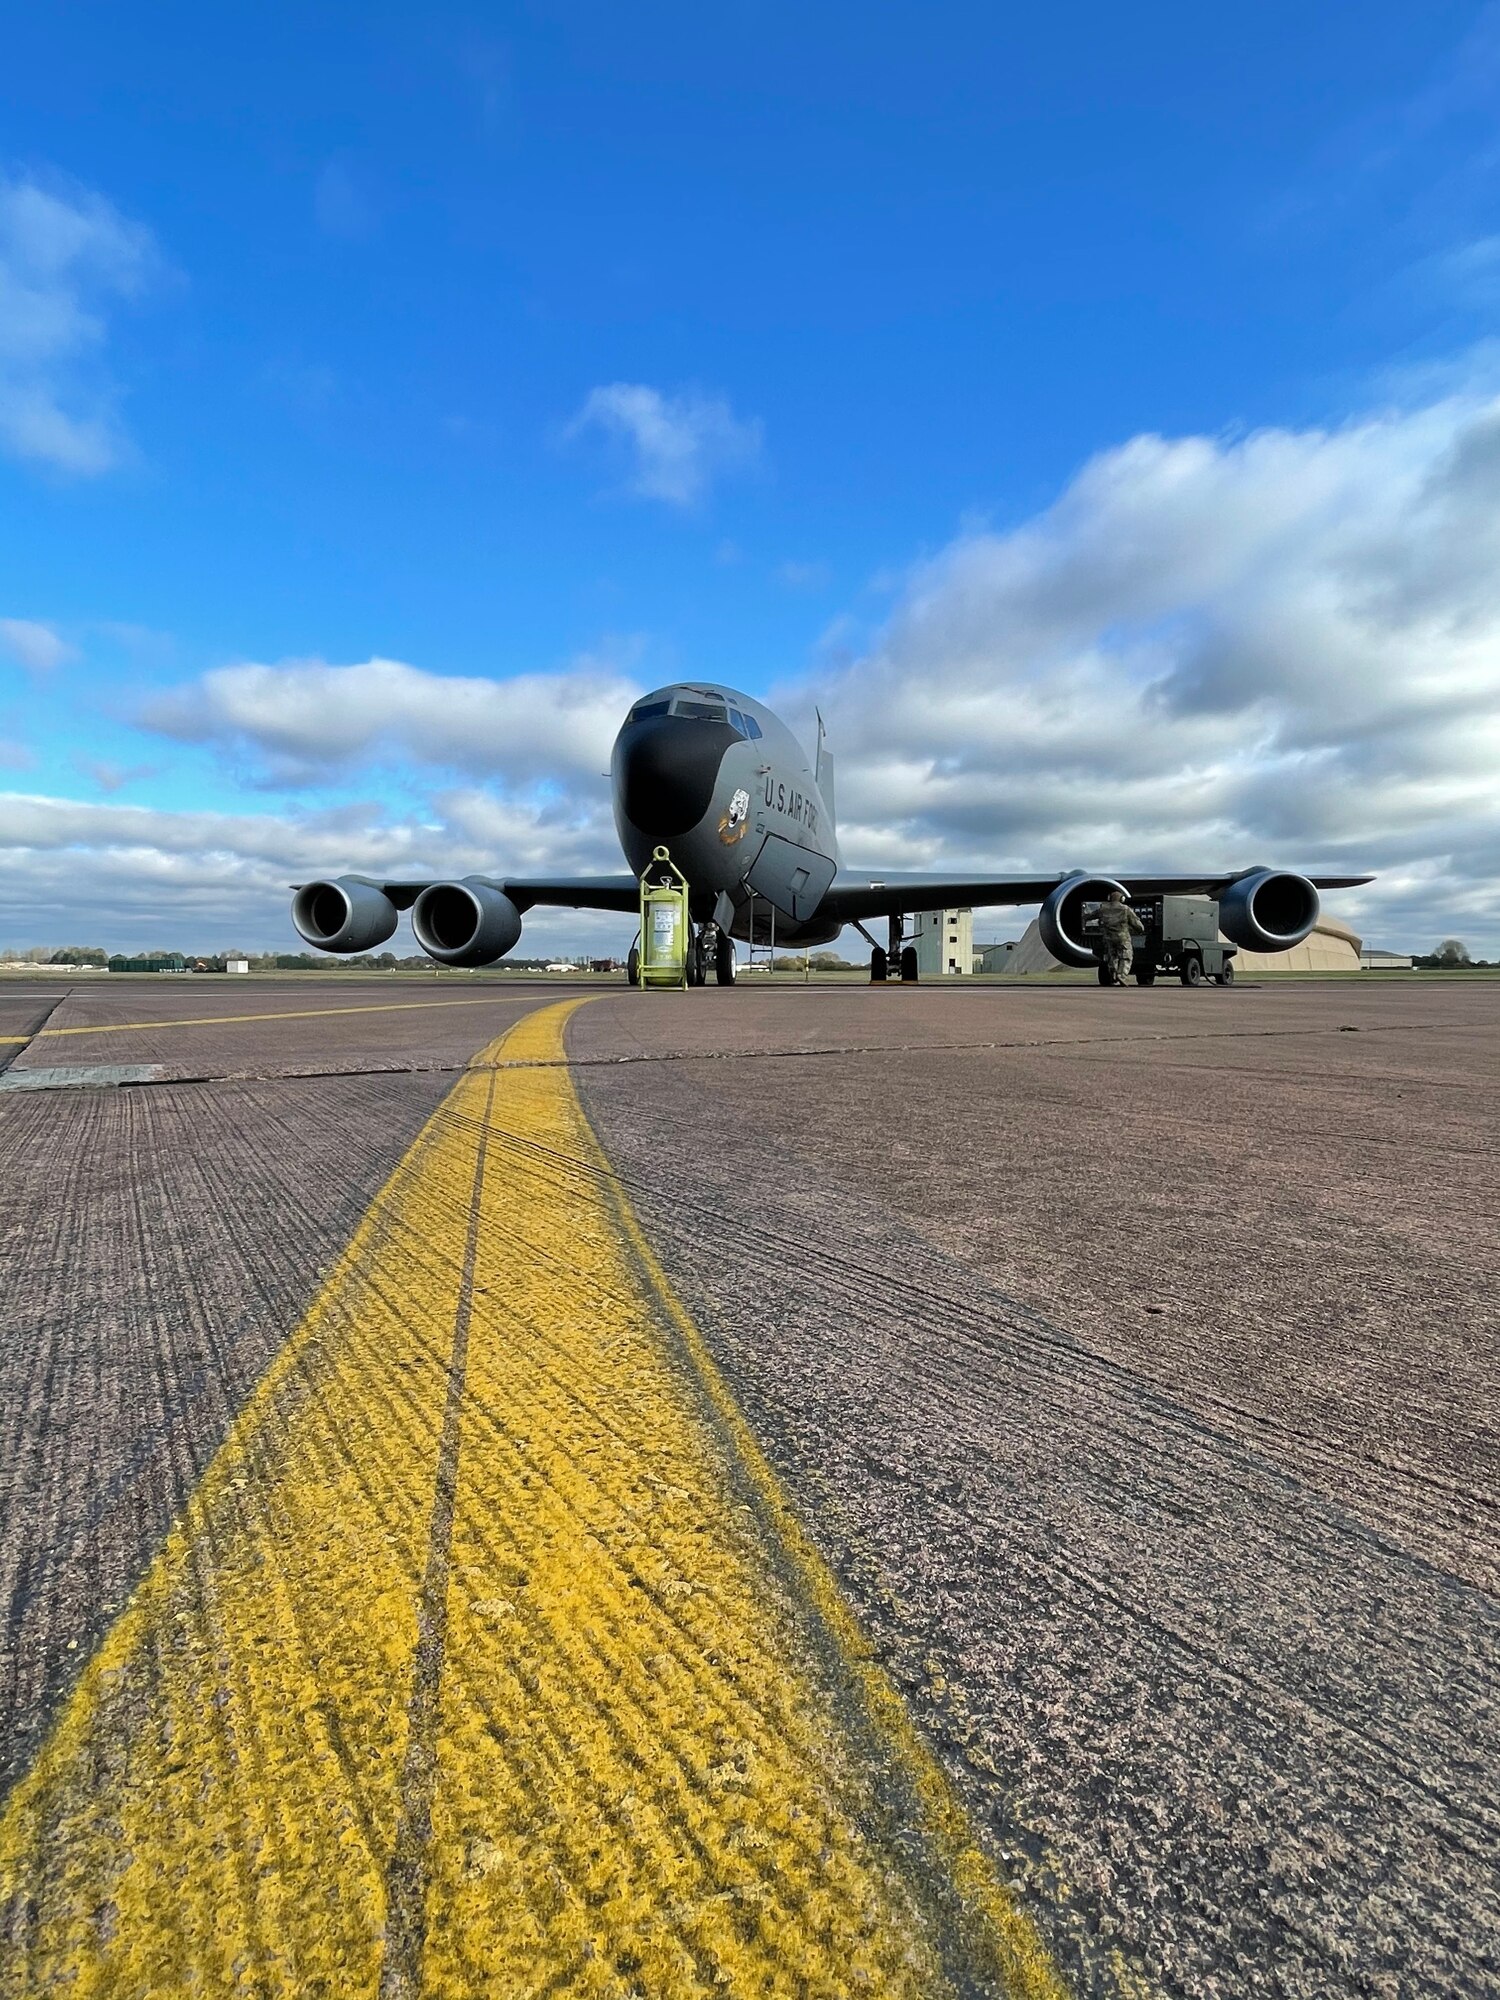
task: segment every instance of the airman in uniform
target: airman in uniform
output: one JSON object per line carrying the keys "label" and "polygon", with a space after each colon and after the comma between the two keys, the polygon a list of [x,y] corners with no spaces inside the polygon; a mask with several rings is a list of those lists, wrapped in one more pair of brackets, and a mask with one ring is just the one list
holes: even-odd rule
{"label": "airman in uniform", "polygon": [[1109,984],[1123,985],[1131,969],[1133,955],[1132,935],[1144,935],[1145,926],[1120,889],[1114,889],[1099,906],[1097,918],[1102,962],[1109,976]]}

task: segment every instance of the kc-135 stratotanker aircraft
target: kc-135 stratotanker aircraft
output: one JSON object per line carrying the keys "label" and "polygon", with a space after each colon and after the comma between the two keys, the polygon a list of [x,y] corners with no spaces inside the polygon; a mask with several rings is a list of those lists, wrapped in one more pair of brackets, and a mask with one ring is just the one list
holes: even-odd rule
{"label": "kc-135 stratotanker aircraft", "polygon": [[[1065,965],[1087,968],[1096,962],[1083,930],[1084,905],[1121,886],[1130,897],[1173,894],[1214,896],[1224,934],[1238,946],[1264,953],[1288,949],[1309,935],[1320,913],[1319,890],[1359,886],[1370,876],[1315,876],[1262,867],[1172,875],[1097,875],[1081,870],[1026,878],[844,870],[836,838],[833,764],[820,723],[815,768],[788,727],[765,704],[717,685],[676,684],[647,695],[632,705],[614,742],[611,774],[614,818],[630,874],[564,878],[468,876],[460,880],[379,880],[357,874],[299,885],[294,893],[293,921],[307,944],[334,953],[367,952],[389,940],[406,908],[419,946],[438,963],[467,968],[496,962],[518,943],[526,910],[541,905],[637,913],[641,879],[663,846],[689,885],[691,983],[734,983],[734,939],[800,948],[830,942],[847,924],[858,928],[872,947],[872,973],[915,977],[915,952],[904,946],[904,917],[945,908],[1041,903],[1040,928],[1048,949]],[[880,946],[865,925],[886,918],[888,943]]]}

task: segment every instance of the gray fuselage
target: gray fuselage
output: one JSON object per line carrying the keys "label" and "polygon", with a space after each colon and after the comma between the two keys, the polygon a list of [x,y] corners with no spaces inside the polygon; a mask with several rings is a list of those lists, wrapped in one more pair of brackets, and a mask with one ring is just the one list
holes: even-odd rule
{"label": "gray fuselage", "polygon": [[633,871],[644,873],[657,846],[665,846],[690,885],[692,916],[700,924],[715,918],[738,939],[750,939],[804,946],[836,937],[840,924],[817,914],[839,862],[833,809],[795,736],[765,704],[716,684],[676,684],[646,695],[634,704],[615,741],[611,764],[613,812],[622,848]]}

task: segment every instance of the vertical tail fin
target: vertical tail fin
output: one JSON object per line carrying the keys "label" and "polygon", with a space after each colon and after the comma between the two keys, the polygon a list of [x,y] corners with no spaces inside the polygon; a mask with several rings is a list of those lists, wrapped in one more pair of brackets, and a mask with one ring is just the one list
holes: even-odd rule
{"label": "vertical tail fin", "polygon": [[834,759],[826,746],[826,728],[820,711],[814,710],[817,717],[817,749],[815,765],[815,780],[828,816],[830,835],[836,832],[836,795]]}

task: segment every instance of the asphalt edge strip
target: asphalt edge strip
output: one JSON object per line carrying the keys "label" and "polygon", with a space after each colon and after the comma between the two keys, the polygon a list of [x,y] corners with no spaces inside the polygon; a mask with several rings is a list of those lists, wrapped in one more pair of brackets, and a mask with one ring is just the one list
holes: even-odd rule
{"label": "asphalt edge strip", "polygon": [[0,1037],[0,1074],[2,1074],[24,1055],[29,1047],[46,1028],[58,1008],[71,998],[73,988],[52,999],[40,1015],[34,1027],[25,1035]]}

